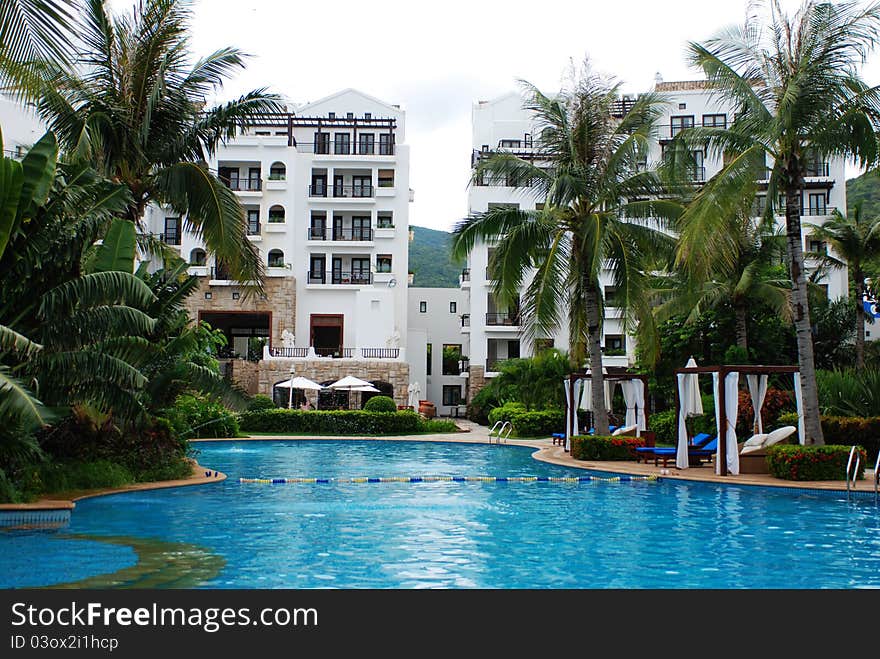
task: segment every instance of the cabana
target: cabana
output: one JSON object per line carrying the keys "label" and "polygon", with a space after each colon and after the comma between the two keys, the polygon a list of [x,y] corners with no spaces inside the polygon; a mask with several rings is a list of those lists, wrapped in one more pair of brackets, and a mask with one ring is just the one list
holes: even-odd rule
{"label": "cabana", "polygon": [[739,475],[739,453],[735,428],[738,414],[738,398],[740,374],[746,375],[747,383],[755,413],[754,424],[758,433],[762,433],[761,411],[766,393],[769,375],[789,374],[793,376],[798,418],[798,434],[800,444],[804,443],[803,407],[799,368],[794,366],[726,365],[718,366],[687,367],[674,370],[677,380],[677,414],[679,420],[676,465],[679,469],[688,468],[688,441],[685,419],[689,412],[686,401],[692,396],[691,387],[696,386],[693,377],[702,374],[711,374],[713,378],[713,391],[718,439],[716,458],[716,473],[723,475]]}
{"label": "cabana", "polygon": [[[603,373],[604,380],[612,385],[620,383],[622,388],[627,409],[625,425],[630,426],[635,425],[637,437],[647,429],[648,413],[648,375],[621,372]],[[570,437],[580,434],[577,415],[585,385],[592,386],[592,376],[589,371],[573,372],[563,382],[566,401],[565,434],[565,450],[570,451]],[[605,395],[606,405],[610,408],[610,390],[606,389]]]}

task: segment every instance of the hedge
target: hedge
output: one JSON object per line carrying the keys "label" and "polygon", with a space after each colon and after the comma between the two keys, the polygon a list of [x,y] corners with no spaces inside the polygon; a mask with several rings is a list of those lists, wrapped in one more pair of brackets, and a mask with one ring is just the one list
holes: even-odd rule
{"label": "hedge", "polygon": [[[770,474],[779,479],[805,481],[843,480],[851,447],[838,445],[810,446],[775,445],[768,448],[767,461]],[[863,479],[865,470],[866,454],[863,448],[858,449],[861,457],[858,478]]]}
{"label": "hedge", "polygon": [[608,437],[587,435],[589,436],[572,436],[571,441],[571,454],[574,459],[580,460],[603,461],[620,461],[635,460],[635,448],[645,446],[644,437],[618,436]]}
{"label": "hedge", "polygon": [[[821,416],[821,423],[825,442],[829,445],[838,445],[850,447],[856,445],[863,447],[872,466],[876,460],[880,449],[880,416],[870,417]],[[784,414],[779,417],[779,425],[790,425],[797,426],[798,419],[796,414]]]}
{"label": "hedge", "polygon": [[235,414],[220,403],[200,396],[185,394],[177,398],[173,407],[168,409],[164,412],[178,436],[185,439],[224,437],[222,438],[235,437],[239,434],[239,427]]}
{"label": "hedge", "polygon": [[420,416],[412,411],[399,411],[392,413],[373,412],[360,410],[320,410],[312,411],[277,409],[241,413],[239,417],[240,428],[245,432],[272,432],[290,434],[336,435],[387,435],[408,434],[422,432],[423,425]]}
{"label": "hedge", "polygon": [[565,410],[557,409],[534,410],[526,411],[519,403],[509,403],[503,406],[493,409],[489,416],[490,426],[499,421],[508,421],[512,424],[514,432],[518,437],[547,437],[556,432],[563,432],[565,425]]}

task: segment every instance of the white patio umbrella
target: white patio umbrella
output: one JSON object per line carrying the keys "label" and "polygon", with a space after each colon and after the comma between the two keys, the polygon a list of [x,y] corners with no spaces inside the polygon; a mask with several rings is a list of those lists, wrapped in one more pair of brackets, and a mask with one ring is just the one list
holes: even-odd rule
{"label": "white patio umbrella", "polygon": [[319,390],[323,388],[321,385],[307,378],[300,376],[289,379],[290,380],[274,385],[277,387],[290,388],[289,394],[288,409],[292,408],[292,392],[294,389],[313,390]]}
{"label": "white patio umbrella", "polygon": [[344,390],[349,392],[349,408],[351,407],[350,394],[353,391],[371,391],[378,392],[378,390],[369,382],[353,376],[345,376],[345,377],[329,385],[329,388],[336,390]]}

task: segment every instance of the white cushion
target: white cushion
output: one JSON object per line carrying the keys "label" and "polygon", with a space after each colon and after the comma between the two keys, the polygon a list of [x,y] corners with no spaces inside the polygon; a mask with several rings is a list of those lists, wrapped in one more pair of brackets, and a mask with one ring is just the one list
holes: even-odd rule
{"label": "white cushion", "polygon": [[780,442],[797,432],[797,428],[793,426],[786,426],[775,430],[770,433],[765,440],[763,446],[767,447]]}
{"label": "white cushion", "polygon": [[755,447],[759,447],[763,445],[765,440],[769,435],[762,433],[760,434],[756,434],[744,442],[744,448]]}
{"label": "white cushion", "polygon": [[765,450],[765,446],[761,445],[746,446],[744,445],[740,452],[740,455],[745,455]]}
{"label": "white cushion", "polygon": [[637,425],[629,425],[631,426],[626,426],[619,428],[612,433],[612,436],[616,436],[625,434],[636,430]]}

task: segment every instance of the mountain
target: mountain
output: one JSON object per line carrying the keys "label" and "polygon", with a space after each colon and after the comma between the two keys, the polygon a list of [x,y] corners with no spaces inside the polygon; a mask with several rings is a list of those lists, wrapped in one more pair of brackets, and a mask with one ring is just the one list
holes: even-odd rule
{"label": "mountain", "polygon": [[880,217],[880,176],[876,173],[868,173],[846,181],[847,207],[847,212],[851,213],[857,203],[861,201],[863,217],[872,218]]}
{"label": "mountain", "polygon": [[413,239],[409,244],[409,270],[414,273],[413,287],[436,287],[457,288],[459,284],[459,275],[464,263],[454,261],[451,256],[451,249],[452,233],[416,226],[409,226],[414,233]]}

